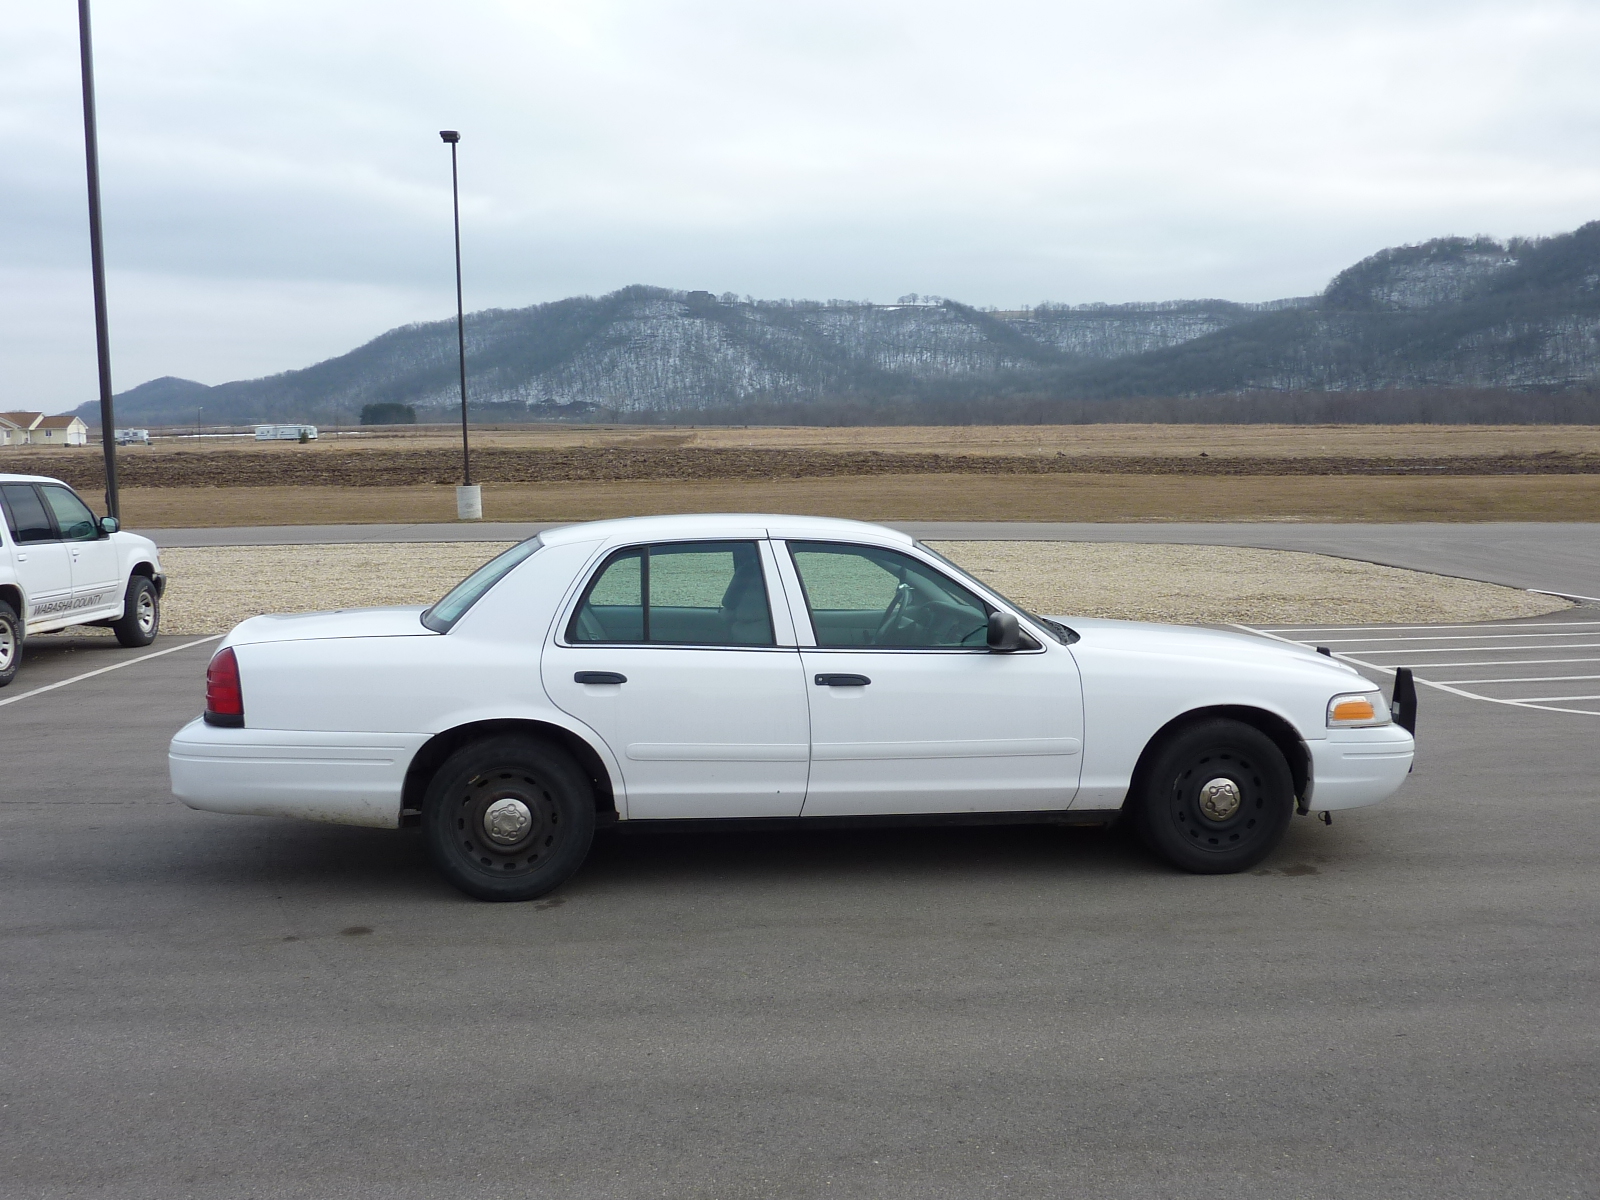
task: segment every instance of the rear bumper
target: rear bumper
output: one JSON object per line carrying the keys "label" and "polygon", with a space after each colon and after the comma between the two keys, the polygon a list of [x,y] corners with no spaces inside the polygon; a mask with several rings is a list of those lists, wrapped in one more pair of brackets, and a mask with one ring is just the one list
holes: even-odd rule
{"label": "rear bumper", "polygon": [[1410,733],[1396,725],[1372,728],[1330,730],[1327,738],[1309,742],[1312,758],[1313,789],[1309,809],[1319,811],[1345,809],[1370,805],[1385,799],[1397,791],[1410,771],[1414,757],[1414,740]]}
{"label": "rear bumper", "polygon": [[231,814],[280,816],[391,829],[399,824],[402,789],[408,765],[428,735],[268,730],[212,727],[197,718],[175,735],[169,748],[169,769],[173,794],[191,808]]}

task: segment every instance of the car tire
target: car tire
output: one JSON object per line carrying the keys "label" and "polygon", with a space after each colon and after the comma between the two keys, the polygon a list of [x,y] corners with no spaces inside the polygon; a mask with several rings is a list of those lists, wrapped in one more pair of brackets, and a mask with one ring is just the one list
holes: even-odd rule
{"label": "car tire", "polygon": [[501,736],[473,743],[454,753],[435,773],[424,797],[422,825],[432,860],[445,878],[468,895],[491,902],[532,900],[555,889],[577,871],[588,854],[595,827],[594,795],[589,779],[566,752],[531,738]]}
{"label": "car tire", "polygon": [[141,647],[150,645],[158,635],[160,620],[160,600],[152,581],[145,576],[135,575],[130,578],[126,592],[122,617],[109,624],[122,647]]}
{"label": "car tire", "polygon": [[1211,719],[1183,728],[1166,740],[1140,770],[1134,789],[1134,826],[1146,846],[1181,870],[1205,875],[1237,872],[1258,864],[1279,844],[1296,805],[1293,777],[1282,752],[1273,741],[1257,729],[1233,720]]}
{"label": "car tire", "polygon": [[16,612],[9,603],[0,601],[0,688],[10,684],[16,676],[21,660],[24,635],[23,626]]}

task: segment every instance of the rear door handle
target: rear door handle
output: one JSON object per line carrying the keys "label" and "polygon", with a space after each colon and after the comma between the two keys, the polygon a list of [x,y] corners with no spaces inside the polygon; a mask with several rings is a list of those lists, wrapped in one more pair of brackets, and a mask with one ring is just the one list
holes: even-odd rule
{"label": "rear door handle", "polygon": [[627,682],[626,676],[620,673],[603,671],[579,671],[574,674],[574,681],[579,684],[621,685]]}
{"label": "rear door handle", "polygon": [[836,687],[841,686],[864,686],[869,685],[871,681],[868,677],[858,674],[816,674],[815,683],[820,686]]}

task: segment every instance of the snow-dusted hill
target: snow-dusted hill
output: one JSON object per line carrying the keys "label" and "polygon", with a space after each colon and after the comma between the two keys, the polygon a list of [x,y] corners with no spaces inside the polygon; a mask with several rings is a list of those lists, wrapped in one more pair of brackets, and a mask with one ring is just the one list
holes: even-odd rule
{"label": "snow-dusted hill", "polygon": [[[986,311],[922,296],[888,304],[762,301],[646,287],[518,309],[482,311],[467,317],[469,392],[481,415],[501,420],[553,416],[621,417],[757,406],[769,408],[845,399],[864,407],[933,391],[980,406],[985,395],[1026,393],[1047,397],[1185,396],[1257,389],[1370,390],[1397,387],[1562,387],[1600,379],[1600,225],[1599,221],[1566,235],[1535,241],[1449,238],[1380,252],[1340,273],[1321,296],[1249,306],[1216,300]],[[208,388],[179,379],[156,380],[119,397],[122,420],[154,424],[189,419],[200,402],[213,420],[304,419],[351,421],[365,404],[391,400],[443,411],[458,403],[453,320],[395,329],[345,355],[283,375]]]}

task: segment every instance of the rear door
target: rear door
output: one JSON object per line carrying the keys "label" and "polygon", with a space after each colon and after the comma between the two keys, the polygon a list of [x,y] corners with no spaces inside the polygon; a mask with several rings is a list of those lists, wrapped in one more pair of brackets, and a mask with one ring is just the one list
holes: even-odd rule
{"label": "rear door", "polygon": [[601,733],[624,773],[628,819],[798,816],[804,800],[810,746],[806,689],[786,604],[771,601],[775,574],[772,548],[763,537],[638,545],[615,550],[598,563],[576,602],[557,624],[540,664],[545,688],[555,704]]}
{"label": "rear door", "polygon": [[103,536],[95,516],[85,503],[69,488],[54,484],[41,484],[39,491],[53,515],[62,540],[69,554],[72,583],[73,610],[87,618],[104,614],[109,610],[120,612],[123,600],[117,548],[109,537]]}
{"label": "rear door", "polygon": [[12,554],[17,577],[25,593],[27,611],[21,615],[28,628],[67,616],[71,605],[71,572],[69,555],[34,485],[25,483],[0,484],[0,498],[13,545]]}

